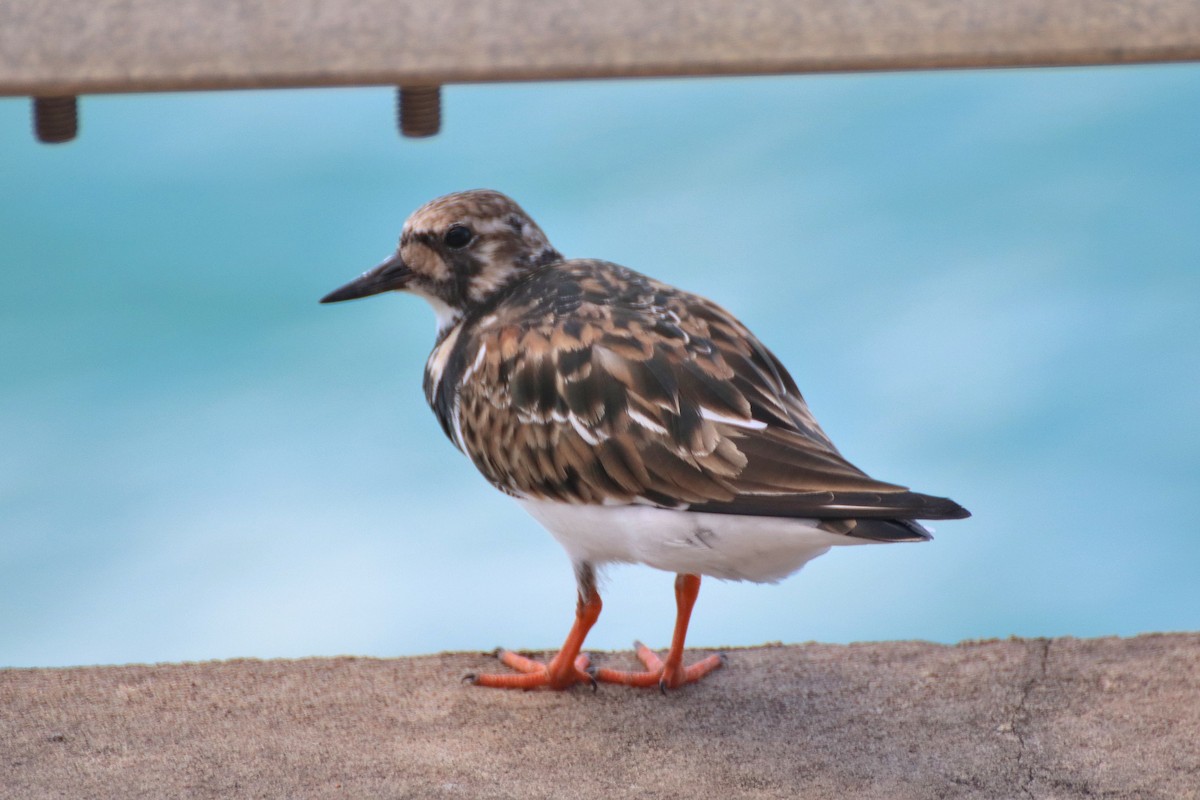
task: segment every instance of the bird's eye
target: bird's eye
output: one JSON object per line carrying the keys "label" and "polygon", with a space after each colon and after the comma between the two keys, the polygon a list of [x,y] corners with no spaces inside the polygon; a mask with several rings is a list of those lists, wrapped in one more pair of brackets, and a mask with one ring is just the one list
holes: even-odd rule
{"label": "bird's eye", "polygon": [[444,236],[444,243],[451,248],[459,249],[469,244],[473,238],[473,234],[471,230],[463,225],[453,225],[447,231]]}

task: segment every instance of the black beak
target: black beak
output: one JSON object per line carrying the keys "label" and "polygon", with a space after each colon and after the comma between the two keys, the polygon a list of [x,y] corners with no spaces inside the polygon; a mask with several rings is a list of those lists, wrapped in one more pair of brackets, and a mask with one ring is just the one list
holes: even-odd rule
{"label": "black beak", "polygon": [[403,288],[411,277],[412,273],[401,259],[400,255],[397,253],[354,280],[328,294],[319,301],[323,303],[332,303],[355,299]]}

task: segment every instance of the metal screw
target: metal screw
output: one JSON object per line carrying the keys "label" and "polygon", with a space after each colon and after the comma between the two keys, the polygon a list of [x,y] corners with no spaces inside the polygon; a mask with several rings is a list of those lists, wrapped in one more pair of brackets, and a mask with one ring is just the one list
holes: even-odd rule
{"label": "metal screw", "polygon": [[78,132],[78,96],[55,96],[53,97],[33,97],[33,106],[34,128],[38,140],[43,143],[52,144],[69,142],[75,138]]}
{"label": "metal screw", "polygon": [[400,132],[403,136],[416,138],[433,136],[439,132],[441,121],[441,87],[437,85],[431,86],[399,86],[397,94],[397,120]]}

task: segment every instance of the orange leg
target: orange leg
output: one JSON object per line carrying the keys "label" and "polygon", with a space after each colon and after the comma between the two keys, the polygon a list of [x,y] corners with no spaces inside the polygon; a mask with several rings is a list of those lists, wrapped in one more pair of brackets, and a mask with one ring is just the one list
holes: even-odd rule
{"label": "orange leg", "polygon": [[690,618],[700,587],[700,576],[690,574],[680,574],[676,577],[675,590],[678,611],[672,642],[665,661],[640,642],[635,642],[636,655],[646,668],[645,672],[628,672],[603,668],[595,671],[595,678],[600,681],[639,687],[659,686],[664,692],[699,680],[724,664],[723,655],[712,655],[688,667],[683,666],[684,643]]}
{"label": "orange leg", "polygon": [[560,651],[548,664],[502,649],[496,652],[501,662],[515,670],[516,674],[497,674],[467,675],[464,679],[474,685],[499,688],[531,689],[544,686],[557,690],[563,690],[580,683],[587,683],[595,687],[596,681],[589,672],[589,656],[579,653],[587,634],[596,621],[602,609],[602,602],[592,583],[589,569],[587,582],[581,580],[575,621]]}

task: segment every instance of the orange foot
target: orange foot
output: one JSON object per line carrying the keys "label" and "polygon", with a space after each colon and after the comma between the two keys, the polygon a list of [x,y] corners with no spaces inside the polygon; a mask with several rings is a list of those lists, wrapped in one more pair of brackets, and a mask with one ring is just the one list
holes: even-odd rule
{"label": "orange foot", "polygon": [[507,666],[515,670],[517,674],[468,674],[463,680],[473,685],[497,688],[532,689],[544,686],[556,690],[563,690],[580,683],[588,683],[595,690],[598,683],[589,670],[589,657],[585,654],[578,655],[572,661],[561,652],[548,664],[526,657],[514,652],[501,648],[496,651],[497,658]]}
{"label": "orange foot", "polygon": [[564,690],[580,683],[588,683],[595,689],[597,683],[590,673],[588,656],[581,653],[584,639],[600,614],[602,603],[588,571],[581,582],[575,621],[559,653],[547,665],[508,650],[499,649],[496,654],[504,664],[515,670],[517,674],[500,674],[466,675],[464,680],[478,686],[515,689],[532,689],[544,686],[556,690]]}
{"label": "orange foot", "polygon": [[665,661],[640,643],[636,643],[637,655],[646,668],[646,672],[626,672],[608,669],[590,670],[588,656],[581,654],[584,639],[600,614],[602,603],[596,590],[591,565],[581,564],[578,568],[579,595],[574,624],[558,654],[547,664],[502,649],[496,652],[501,661],[514,670],[515,674],[466,675],[464,679],[474,685],[499,688],[531,689],[541,687],[562,690],[581,683],[588,683],[595,689],[598,680],[632,686],[645,687],[656,685],[664,692],[699,680],[724,664],[724,657],[719,655],[710,656],[689,667],[682,666],[684,646],[690,616],[700,588],[700,576],[692,574],[677,574],[675,584],[677,615],[672,643]]}
{"label": "orange foot", "polygon": [[628,672],[605,669],[596,670],[595,674],[596,680],[631,686],[648,687],[657,684],[663,692],[697,681],[720,667],[724,662],[724,655],[710,656],[687,668],[682,665],[685,639],[690,618],[700,587],[700,576],[687,573],[676,575],[675,590],[677,605],[677,618],[672,642],[665,661],[640,642],[635,642],[635,650],[638,658],[646,668],[646,672]]}
{"label": "orange foot", "polygon": [[688,667],[682,665],[682,651],[677,655],[673,652],[669,653],[665,662],[644,644],[639,641],[634,643],[636,655],[646,668],[644,672],[631,672],[602,668],[594,672],[595,679],[599,681],[643,688],[657,685],[663,693],[697,681],[719,668],[725,663],[725,655],[711,655]]}

